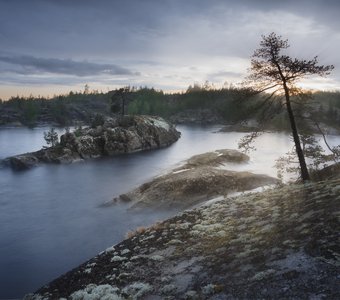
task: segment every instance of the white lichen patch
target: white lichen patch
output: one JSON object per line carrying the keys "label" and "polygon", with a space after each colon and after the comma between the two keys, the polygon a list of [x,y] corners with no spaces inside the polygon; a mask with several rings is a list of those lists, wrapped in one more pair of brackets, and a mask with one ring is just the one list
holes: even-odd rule
{"label": "white lichen patch", "polygon": [[88,268],[91,268],[97,265],[95,264],[97,263],[90,263],[86,264],[87,269]]}
{"label": "white lichen patch", "polygon": [[111,262],[119,262],[127,260],[127,258],[126,257],[122,257],[117,255],[115,257],[114,255],[111,259]]}
{"label": "white lichen patch", "polygon": [[206,286],[202,287],[202,293],[207,296],[213,295],[215,292],[215,285],[213,284],[207,284]]}
{"label": "white lichen patch", "polygon": [[337,195],[335,194],[340,194],[340,185],[338,185],[332,188],[333,195],[334,194]]}
{"label": "white lichen patch", "polygon": [[161,277],[161,282],[164,283],[168,283],[172,281],[172,277],[170,276],[165,276]]}
{"label": "white lichen patch", "polygon": [[169,227],[171,229],[177,229],[178,224],[176,223],[172,223],[174,224],[170,224]]}
{"label": "white lichen patch", "polygon": [[250,234],[246,233],[242,233],[241,235],[236,238],[231,240],[230,243],[234,244],[237,243],[242,243],[244,244],[250,242],[250,241],[253,236]]}
{"label": "white lichen patch", "polygon": [[274,227],[274,225],[270,224],[266,224],[268,225],[265,225],[261,227],[260,228],[259,232],[263,234],[264,234],[268,233],[272,231]]}
{"label": "white lichen patch", "polygon": [[288,239],[288,240],[283,241],[282,244],[285,245],[290,245],[294,243],[294,241]]}
{"label": "white lichen patch", "polygon": [[134,266],[135,265],[131,262],[129,261],[124,263],[123,262],[122,267],[128,270],[132,269]]}
{"label": "white lichen patch", "polygon": [[258,219],[254,216],[249,216],[251,217],[243,218],[242,221],[243,222],[246,224],[252,223],[256,221]]}
{"label": "white lichen patch", "polygon": [[151,260],[156,261],[164,261],[165,258],[163,256],[159,255],[154,255],[150,257]]}
{"label": "white lichen patch", "polygon": [[236,227],[237,231],[241,231],[240,232],[246,229],[247,227],[247,225],[245,224],[241,224]]}
{"label": "white lichen patch", "polygon": [[120,254],[123,255],[125,255],[131,252],[129,249],[123,249]]}
{"label": "white lichen patch", "polygon": [[218,238],[222,238],[227,236],[228,235],[226,231],[222,230],[219,231],[214,233],[213,232],[213,236]]}
{"label": "white lichen patch", "polygon": [[141,240],[141,242],[145,242],[151,239],[154,239],[156,237],[154,235],[150,235]]}
{"label": "white lichen patch", "polygon": [[116,275],[114,274],[110,275],[105,276],[105,278],[112,281],[116,279]]}
{"label": "white lichen patch", "polygon": [[177,287],[173,284],[169,284],[164,286],[160,289],[161,294],[166,295],[170,295],[174,294],[177,290]]}
{"label": "white lichen patch", "polygon": [[206,234],[204,232],[196,230],[192,230],[191,232],[190,230],[190,234],[194,237],[202,237]]}
{"label": "white lichen patch", "polygon": [[189,300],[199,299],[199,296],[197,292],[193,290],[189,290],[191,291],[187,291],[184,296],[184,299],[189,299],[187,300],[191,299]]}
{"label": "white lichen patch", "polygon": [[124,273],[120,273],[118,277],[119,280],[125,279],[124,280],[129,278],[133,275],[131,273],[123,272]]}
{"label": "white lichen patch", "polygon": [[282,249],[278,247],[274,247],[271,249],[271,253],[274,254],[279,253],[283,250]]}
{"label": "white lichen patch", "polygon": [[203,236],[207,235],[214,236],[220,236],[222,232],[223,237],[225,235],[224,226],[223,224],[219,223],[214,223],[216,224],[206,225],[198,224],[193,226],[193,231],[191,232],[198,232],[197,236]]}
{"label": "white lichen patch", "polygon": [[137,255],[133,256],[129,259],[132,261],[134,261],[142,259],[146,257],[145,255]]}
{"label": "white lichen patch", "polygon": [[189,228],[191,225],[191,223],[187,222],[183,222],[185,223],[181,223],[177,225],[177,228],[180,229],[184,230],[189,229]]}
{"label": "white lichen patch", "polygon": [[167,244],[168,245],[179,245],[184,243],[180,240],[176,239],[174,239],[170,240]]}
{"label": "white lichen patch", "polygon": [[70,295],[70,299],[73,300],[123,300],[123,298],[118,295],[119,289],[110,285],[106,284],[105,285],[101,285],[89,284],[85,289],[76,291]]}
{"label": "white lichen patch", "polygon": [[251,254],[257,251],[254,249],[247,249],[243,251],[236,254],[236,257],[239,259],[243,259],[249,257],[250,257]]}
{"label": "white lichen patch", "polygon": [[132,299],[138,299],[147,294],[153,291],[153,287],[150,284],[141,282],[136,282],[134,283],[129,285],[122,290],[122,293],[132,297]]}
{"label": "white lichen patch", "polygon": [[144,121],[150,124],[150,125],[154,125],[153,126],[162,128],[168,131],[170,128],[170,127],[169,123],[168,123],[163,120],[151,117],[145,117]]}
{"label": "white lichen patch", "polygon": [[115,247],[113,246],[109,247],[103,252],[109,253],[110,252],[114,252],[115,251]]}
{"label": "white lichen patch", "polygon": [[273,269],[267,269],[269,270],[264,270],[266,271],[259,272],[252,277],[252,280],[255,281],[259,281],[269,277],[273,275],[276,271]]}

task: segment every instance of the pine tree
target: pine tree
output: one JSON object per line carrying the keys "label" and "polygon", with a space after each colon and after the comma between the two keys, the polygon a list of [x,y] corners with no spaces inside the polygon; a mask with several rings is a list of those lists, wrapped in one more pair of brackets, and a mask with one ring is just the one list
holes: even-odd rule
{"label": "pine tree", "polygon": [[46,142],[46,144],[51,146],[53,147],[57,145],[58,143],[59,138],[57,133],[54,128],[51,128],[48,132],[44,132],[44,138]]}
{"label": "pine tree", "polygon": [[269,92],[262,104],[263,106],[267,105],[267,109],[271,108],[275,105],[275,101],[280,101],[285,107],[288,115],[295,147],[296,154],[298,158],[300,167],[301,177],[303,181],[309,180],[310,178],[296,122],[296,117],[292,105],[292,96],[296,96],[303,97],[304,93],[296,84],[301,80],[309,76],[314,75],[324,76],[329,75],[334,67],[333,65],[324,66],[318,64],[317,56],[310,60],[303,60],[291,57],[282,53],[285,49],[289,48],[288,40],[283,40],[281,36],[272,33],[267,36],[262,36],[262,40],[260,43],[260,48],[256,49],[252,57],[251,65],[247,79],[247,84],[250,88],[250,93],[255,94],[265,92]]}

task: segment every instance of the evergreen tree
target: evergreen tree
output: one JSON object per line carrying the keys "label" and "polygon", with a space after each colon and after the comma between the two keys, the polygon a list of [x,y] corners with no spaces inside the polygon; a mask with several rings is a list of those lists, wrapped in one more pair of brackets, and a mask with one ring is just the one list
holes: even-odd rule
{"label": "evergreen tree", "polygon": [[44,132],[44,138],[47,144],[53,147],[57,145],[59,139],[58,134],[53,127],[48,132]]}
{"label": "evergreen tree", "polygon": [[[301,60],[296,58],[292,58],[282,52],[289,47],[288,41],[283,39],[274,33],[272,33],[267,36],[262,36],[262,40],[258,49],[254,53],[252,57],[250,71],[247,83],[250,87],[249,91],[251,95],[266,91],[270,92],[261,104],[261,105],[266,108],[265,112],[273,115],[272,109],[274,105],[275,101],[280,101],[285,108],[288,115],[295,147],[295,151],[299,161],[301,176],[303,181],[309,180],[310,178],[297,126],[296,119],[292,104],[292,96],[303,98],[305,96],[302,90],[297,87],[296,83],[305,78],[311,75],[318,75],[322,76],[329,75],[334,66],[330,65],[326,66],[318,65],[317,56],[310,60]],[[254,134],[250,139],[254,139]],[[246,145],[246,141],[241,141]]]}

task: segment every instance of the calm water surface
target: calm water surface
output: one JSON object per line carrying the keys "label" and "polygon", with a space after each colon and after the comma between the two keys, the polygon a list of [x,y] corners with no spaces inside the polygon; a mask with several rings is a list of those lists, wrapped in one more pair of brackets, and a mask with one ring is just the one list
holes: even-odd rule
{"label": "calm water surface", "polygon": [[[90,258],[106,248],[122,240],[128,231],[142,225],[147,225],[172,215],[174,212],[145,211],[137,213],[128,212],[123,204],[109,207],[101,207],[103,203],[164,172],[192,155],[223,148],[237,148],[237,142],[244,133],[215,133],[220,127],[206,127],[178,126],[183,135],[180,140],[168,148],[65,165],[50,165],[40,166],[24,172],[14,172],[6,168],[0,169],[0,299],[19,297],[34,290]],[[230,164],[230,169],[251,171],[275,176],[276,172],[273,166],[275,159],[289,150],[292,144],[287,134],[280,133],[267,133],[256,142],[257,148],[249,163],[240,166]],[[46,128],[31,129],[16,128],[14,129],[0,129],[0,159],[12,155],[40,149],[44,143],[43,134]],[[333,143],[340,140],[334,136]]]}

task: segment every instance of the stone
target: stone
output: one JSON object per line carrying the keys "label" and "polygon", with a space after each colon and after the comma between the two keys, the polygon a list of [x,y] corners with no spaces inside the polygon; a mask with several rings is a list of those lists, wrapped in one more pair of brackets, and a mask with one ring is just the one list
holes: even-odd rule
{"label": "stone", "polygon": [[14,170],[25,170],[29,169],[39,163],[39,162],[38,158],[33,155],[29,154],[22,154],[24,155],[20,155],[12,157],[9,159],[10,165]]}
{"label": "stone", "polygon": [[13,169],[18,170],[28,169],[36,165],[41,162],[48,163],[70,163],[82,159],[87,159],[124,153],[136,152],[137,151],[154,149],[168,146],[177,141],[181,133],[177,131],[174,126],[163,119],[159,117],[147,116],[123,116],[115,119],[111,118],[106,119],[103,125],[100,125],[95,128],[86,128],[78,129],[74,132],[70,132],[63,134],[60,138],[60,143],[56,146],[48,148],[44,148],[35,152],[19,155],[8,158],[9,164]]}
{"label": "stone", "polygon": [[240,192],[253,189],[264,185],[277,184],[278,180],[268,176],[260,174],[253,174],[249,172],[239,172],[231,171],[219,168],[224,163],[230,162],[235,163],[241,163],[249,160],[248,156],[236,150],[230,149],[223,149],[196,155],[188,159],[184,165],[171,171],[166,174],[156,177],[150,181],[145,183],[133,190],[114,199],[115,201],[120,200],[125,202],[131,201],[131,208],[138,209],[148,207],[166,209],[172,208],[179,209],[188,208],[205,201],[213,199],[220,196],[225,196],[234,192]]}

